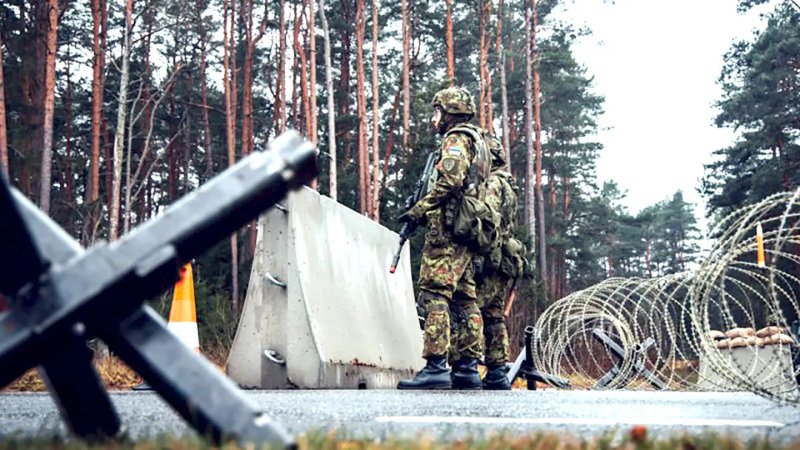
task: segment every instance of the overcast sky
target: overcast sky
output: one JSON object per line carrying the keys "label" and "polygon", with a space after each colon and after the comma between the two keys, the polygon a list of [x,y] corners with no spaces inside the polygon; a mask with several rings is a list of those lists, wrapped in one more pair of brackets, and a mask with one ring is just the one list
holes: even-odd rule
{"label": "overcast sky", "polygon": [[576,25],[587,25],[594,35],[583,38],[575,50],[576,57],[595,78],[595,92],[605,96],[605,113],[599,122],[604,129],[596,138],[606,146],[598,162],[599,180],[614,179],[627,194],[626,205],[634,213],[682,189],[687,200],[695,204],[698,217],[702,216],[705,205],[697,192],[704,164],[711,161],[711,152],[734,141],[733,131],[715,128],[712,121],[716,114],[713,103],[720,98],[721,90],[716,83],[723,64],[722,57],[734,41],[751,37],[753,30],[763,26],[758,14],[770,8],[761,8],[744,15],[736,13],[736,0],[617,0],[613,3],[600,0],[578,0],[566,3],[567,10],[557,12],[558,16]]}

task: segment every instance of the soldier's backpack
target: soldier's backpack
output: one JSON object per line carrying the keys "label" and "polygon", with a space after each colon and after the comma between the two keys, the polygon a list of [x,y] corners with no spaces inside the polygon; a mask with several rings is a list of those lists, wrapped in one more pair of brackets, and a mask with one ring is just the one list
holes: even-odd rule
{"label": "soldier's backpack", "polygon": [[[484,268],[491,272],[500,269],[503,256],[502,250],[504,242],[513,232],[516,226],[515,222],[517,202],[517,194],[513,185],[512,175],[504,170],[496,170],[492,172],[487,180],[487,196],[499,195],[499,198],[488,202],[490,204],[499,204],[499,209],[500,221],[498,227],[498,238],[493,242],[484,262]],[[493,200],[490,197],[486,200]]]}
{"label": "soldier's backpack", "polygon": [[454,239],[468,246],[479,255],[485,255],[489,253],[499,234],[500,215],[485,203],[486,183],[489,175],[491,164],[489,149],[481,129],[471,124],[461,124],[448,131],[446,136],[458,132],[470,136],[475,148],[475,154],[469,170],[463,193],[453,206],[452,225]]}

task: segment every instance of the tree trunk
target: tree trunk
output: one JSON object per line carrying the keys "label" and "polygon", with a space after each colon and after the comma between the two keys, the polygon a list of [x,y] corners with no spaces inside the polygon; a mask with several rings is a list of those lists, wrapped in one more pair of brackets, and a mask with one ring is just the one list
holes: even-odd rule
{"label": "tree trunk", "polygon": [[542,187],[542,158],[541,135],[540,108],[539,94],[540,92],[538,64],[539,64],[539,57],[536,38],[537,16],[537,0],[532,0],[532,13],[533,17],[531,29],[531,42],[530,42],[533,61],[533,111],[534,123],[536,162],[536,177],[535,184],[537,211],[537,234],[539,238],[537,242],[538,246],[538,259],[540,267],[540,273],[544,286],[544,292],[548,292],[546,274],[547,274],[544,206]]}
{"label": "tree trunk", "polygon": [[[309,106],[310,122],[309,139],[315,146],[318,141],[318,132],[317,113],[318,109],[317,98],[316,63],[316,34],[314,9],[315,7],[314,0],[306,0],[308,7],[308,16],[307,27],[309,54]],[[318,181],[316,177],[311,180],[310,185],[312,189],[318,190]]]}
{"label": "tree trunk", "polygon": [[[67,83],[64,101],[65,123],[65,168],[64,179],[66,191],[66,200],[69,205],[74,204],[74,185],[72,165],[72,147],[73,115],[72,111],[73,105],[72,103],[73,91],[71,79],[70,52],[70,47],[68,47],[65,78]],[[0,77],[0,87],[2,84],[2,77]],[[2,55],[0,52],[0,61],[2,61]]]}
{"label": "tree trunk", "polygon": [[333,78],[331,58],[330,31],[324,9],[325,5],[324,0],[319,0],[319,13],[321,22],[323,27],[324,47],[324,51],[326,78],[327,101],[328,117],[328,136],[330,163],[329,176],[329,195],[336,202],[338,197],[337,190],[337,159],[336,138],[335,111],[333,85]]}
{"label": "tree trunk", "polygon": [[479,127],[483,128],[487,128],[487,122],[488,116],[486,106],[486,97],[488,82],[486,74],[487,70],[487,59],[488,55],[487,50],[488,45],[487,41],[486,32],[488,19],[486,9],[482,0],[478,5],[479,11],[479,26],[480,30],[479,45],[478,69],[479,79],[478,112]]}
{"label": "tree trunk", "polygon": [[113,241],[117,239],[120,209],[121,171],[126,119],[127,115],[127,95],[129,79],[130,46],[133,11],[133,0],[126,0],[125,13],[125,26],[123,36],[123,43],[121,77],[119,92],[119,101],[114,143],[112,186],[112,196],[110,205],[109,234],[109,240]]}
{"label": "tree trunk", "polygon": [[293,57],[291,73],[292,73],[292,100],[291,115],[293,126],[293,128],[302,131],[300,116],[303,112],[298,112],[301,105],[298,99],[298,86],[300,82],[298,79],[299,72],[298,67],[298,61],[300,57],[298,54],[298,47],[295,43],[299,38],[300,17],[297,8],[297,3],[295,3],[293,10],[294,21],[292,46],[293,52]]}
{"label": "tree trunk", "polygon": [[[178,144],[175,139],[170,139],[167,145],[166,154],[167,152],[167,192],[169,201],[174,201],[177,197],[178,177],[176,155],[176,148]],[[171,118],[168,121],[168,133],[170,137],[175,136],[179,133],[179,128],[177,120],[177,112],[174,93],[171,90],[168,95],[168,116]]]}
{"label": "tree trunk", "polygon": [[403,100],[403,148],[404,152],[409,152],[409,135],[410,129],[409,125],[410,115],[410,89],[409,80],[410,76],[409,72],[410,54],[410,41],[409,0],[401,0],[402,26],[403,55],[402,78]]}
{"label": "tree trunk", "polygon": [[103,44],[106,40],[101,37],[105,34],[106,22],[105,0],[92,0],[91,5],[93,20],[93,63],[92,96],[91,143],[91,156],[89,166],[89,186],[87,199],[89,203],[96,202],[99,198],[99,188],[101,129],[103,110],[104,78],[103,73],[105,54],[105,48]]}
{"label": "tree trunk", "polygon": [[48,28],[46,36],[45,96],[44,101],[43,140],[40,191],[40,208],[45,214],[49,214],[52,183],[53,124],[55,100],[55,74],[59,12],[58,0],[48,0]]}
{"label": "tree trunk", "polygon": [[[350,69],[352,35],[350,31],[350,27],[346,27],[340,30],[341,34],[341,53],[339,65],[340,69],[340,76],[336,93],[337,97],[338,117],[345,117],[349,115],[351,100],[351,91],[352,89],[350,81],[351,74]],[[343,123],[343,128],[339,133],[341,136],[340,142],[343,146],[345,164],[349,165],[353,141],[351,138],[352,129],[349,123]],[[351,23],[355,20],[350,0],[343,0],[340,2],[341,10],[338,17],[346,23]]]}
{"label": "tree trunk", "polygon": [[[104,162],[106,169],[103,173],[104,177],[105,191],[105,201],[106,205],[111,205],[112,201],[112,186],[113,158],[111,146],[111,139],[108,127],[108,121],[104,116],[101,125],[101,129],[103,138],[102,142]],[[101,212],[98,204],[98,214]]]}
{"label": "tree trunk", "polygon": [[280,0],[279,5],[279,47],[278,70],[276,97],[277,133],[279,134],[285,131],[286,127],[286,104],[285,81],[286,30],[285,17],[285,0]]}
{"label": "tree trunk", "polygon": [[453,0],[446,0],[446,34],[447,56],[447,74],[450,87],[454,86],[455,81],[454,45],[453,42],[453,21],[452,16]]}
{"label": "tree trunk", "polygon": [[402,89],[398,89],[394,99],[391,114],[389,130],[384,155],[383,172],[383,176],[381,189],[384,189],[388,178],[388,170],[390,157],[393,151],[396,123],[397,113]]}
{"label": "tree trunk", "polygon": [[[314,0],[307,0],[308,4],[308,20],[307,27],[309,38],[309,73],[310,118],[311,128],[309,132],[309,137],[312,143],[316,145],[318,138],[317,110],[318,110],[316,98],[317,98],[316,61],[316,37],[315,18],[314,11],[315,7]],[[315,177],[312,183],[315,189],[317,181]]]}
{"label": "tree trunk", "polygon": [[486,87],[485,89],[486,103],[486,112],[487,116],[486,125],[486,130],[494,134],[493,122],[494,118],[493,109],[492,84],[493,86],[492,76],[489,63],[489,54],[491,50],[491,16],[493,0],[486,1],[486,10],[484,14],[488,28],[486,31],[485,56],[484,67]]}
{"label": "tree trunk", "polygon": [[373,218],[376,222],[380,222],[380,179],[379,156],[379,122],[380,118],[379,103],[378,51],[378,39],[379,19],[378,10],[380,6],[380,0],[373,0],[372,7],[372,93],[373,107],[372,140],[373,188],[372,199],[373,203],[372,208]]}
{"label": "tree trunk", "polygon": [[302,26],[303,15],[301,14],[296,17],[294,33],[294,43],[296,54],[299,58],[300,76],[300,92],[302,107],[302,113],[304,121],[304,130],[307,136],[311,131],[311,112],[308,85],[307,61],[304,46],[300,43],[299,36],[299,32]]}
{"label": "tree trunk", "polygon": [[356,98],[357,102],[358,138],[359,182],[359,213],[369,216],[371,207],[370,200],[368,178],[368,159],[367,154],[368,150],[366,136],[366,109],[364,63],[363,52],[363,43],[365,35],[365,0],[356,0],[356,65],[357,77]]}
{"label": "tree trunk", "polygon": [[[240,11],[240,18],[243,24],[245,36],[245,52],[243,72],[242,118],[241,141],[241,153],[243,157],[251,154],[254,149],[253,90],[253,71],[255,47],[263,34],[266,23],[266,12],[257,37],[253,37],[253,0],[245,0]],[[257,228],[256,221],[251,221],[248,226],[247,239],[247,248],[251,256],[255,254],[257,235]]]}
{"label": "tree trunk", "polygon": [[[530,9],[528,2],[530,0],[526,0],[524,5],[525,13],[526,46],[525,59],[525,109],[524,122],[526,149],[525,194],[525,222],[528,228],[529,242],[536,244],[536,224],[533,212],[534,192],[533,194],[534,164],[533,119],[533,100],[532,96],[533,88],[533,71],[532,56],[530,50],[530,43],[532,39]],[[533,254],[535,247],[530,249]]]}
{"label": "tree trunk", "polygon": [[241,154],[243,157],[249,154],[251,150],[252,124],[252,96],[253,74],[253,60],[254,46],[252,30],[253,26],[253,0],[244,0],[241,5],[240,18],[244,32],[244,60],[242,70],[243,79],[242,86],[242,110],[241,133]]}
{"label": "tree trunk", "polygon": [[4,44],[0,33],[0,170],[7,179],[9,178],[9,165],[8,156],[7,133],[7,118],[5,102],[5,89],[3,73],[3,50]]}
{"label": "tree trunk", "polygon": [[[200,81],[201,83],[201,96],[203,120],[204,132],[204,147],[206,166],[204,173],[206,178],[210,178],[214,172],[213,167],[213,151],[211,139],[209,113],[209,109],[207,97],[207,79],[206,75],[207,57],[207,37],[202,12],[199,15],[199,30],[201,41]],[[196,7],[198,11],[202,11],[203,0],[196,0]]]}
{"label": "tree trunk", "polygon": [[[223,79],[226,115],[226,140],[228,156],[228,167],[233,166],[235,162],[235,126],[233,93],[235,72],[231,70],[231,62],[233,50],[233,37],[234,23],[233,0],[225,0],[223,8],[224,13],[223,38]],[[238,311],[238,245],[236,231],[230,236],[231,270],[232,283],[231,294],[232,311]]]}
{"label": "tree trunk", "polygon": [[506,64],[506,57],[502,41],[503,10],[504,2],[500,0],[498,6],[497,21],[496,50],[500,76],[501,90],[502,126],[502,142],[507,155],[508,167],[509,173],[512,173],[512,162],[509,129],[509,115],[507,92],[506,72],[505,68]]}

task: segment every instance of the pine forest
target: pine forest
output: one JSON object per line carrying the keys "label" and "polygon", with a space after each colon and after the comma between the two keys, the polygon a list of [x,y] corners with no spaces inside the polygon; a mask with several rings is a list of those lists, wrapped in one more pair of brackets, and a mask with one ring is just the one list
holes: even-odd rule
{"label": "pine forest", "polygon": [[[625,192],[613,181],[598,182],[596,162],[605,149],[596,139],[605,99],[573,52],[574,45],[592,31],[557,18],[554,10],[578,6],[556,0],[484,0],[427,2],[407,0],[3,0],[0,7],[0,167],[13,185],[86,246],[100,240],[113,241],[162,211],[165,207],[291,127],[317,145],[321,174],[311,187],[393,230],[429,152],[436,150],[441,138],[430,130],[431,99],[438,90],[458,84],[473,93],[478,111],[473,122],[498,136],[507,150],[520,197],[516,234],[528,244],[530,265],[511,318],[512,334],[555,300],[610,277],[652,277],[686,270],[698,256],[701,236],[694,205],[686,201],[683,192],[663,192],[663,200],[633,214],[624,205]],[[771,194],[796,187],[800,181],[798,71],[800,67],[800,14],[787,1],[770,12],[766,27],[720,56],[723,97],[719,99],[717,126],[739,130],[741,138],[716,151],[698,187],[709,204],[705,216],[714,218]],[[194,262],[199,320],[229,338],[244,299],[256,238],[254,222]],[[423,232],[411,240],[412,266],[418,266]],[[761,0],[743,0],[737,6],[745,11]]]}

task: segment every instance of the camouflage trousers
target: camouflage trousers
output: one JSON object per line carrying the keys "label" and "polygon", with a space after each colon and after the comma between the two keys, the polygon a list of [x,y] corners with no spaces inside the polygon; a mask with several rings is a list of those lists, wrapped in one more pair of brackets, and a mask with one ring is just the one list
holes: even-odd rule
{"label": "camouflage trousers", "polygon": [[504,365],[509,359],[509,338],[504,315],[505,304],[512,281],[498,270],[485,276],[482,284],[478,287],[477,294],[484,325],[485,349],[485,361],[486,366],[495,365]]}
{"label": "camouflage trousers", "polygon": [[419,278],[419,287],[427,314],[424,326],[424,336],[423,357],[432,356],[448,356],[451,362],[461,358],[481,358],[483,353],[482,340],[483,327],[481,315],[477,303],[473,269],[471,264],[472,254],[465,246],[446,240],[430,239],[430,232],[423,247]]}

